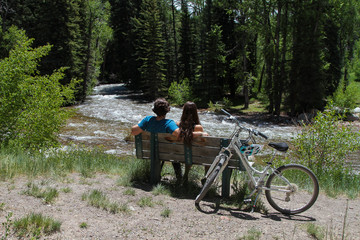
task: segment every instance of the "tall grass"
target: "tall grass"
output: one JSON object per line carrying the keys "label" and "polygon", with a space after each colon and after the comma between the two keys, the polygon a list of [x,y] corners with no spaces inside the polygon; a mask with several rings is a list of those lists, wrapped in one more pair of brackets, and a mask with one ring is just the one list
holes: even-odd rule
{"label": "tall grass", "polygon": [[79,172],[85,177],[92,176],[95,172],[110,173],[118,173],[123,172],[124,166],[128,164],[127,162],[132,160],[133,158],[123,158],[110,154],[106,154],[101,148],[86,149],[76,148],[65,151],[55,150],[50,150],[46,152],[28,152],[21,150],[0,148],[0,179],[3,180],[10,179],[16,176],[23,175],[30,177],[53,175],[62,176],[74,172]]}
{"label": "tall grass", "polygon": [[48,187],[46,190],[42,189],[35,184],[29,182],[27,186],[29,188],[23,192],[23,194],[36,197],[36,198],[40,198],[43,199],[44,202],[48,204],[54,202],[56,198],[57,198],[59,194],[57,189]]}
{"label": "tall grass", "polygon": [[133,158],[126,162],[122,167],[120,171],[120,176],[117,182],[119,185],[124,186],[132,186],[134,183],[139,182],[148,182],[150,178],[150,161],[148,161],[140,159],[135,159]]}
{"label": "tall grass", "polygon": [[46,217],[41,214],[31,213],[22,218],[18,219],[16,219],[13,223],[13,227],[16,234],[19,238],[24,237],[31,237],[31,239],[37,239],[41,237],[39,236],[45,235],[49,235],[55,232],[60,231],[61,223],[61,222],[55,220],[49,217]]}
{"label": "tall grass", "polygon": [[114,213],[114,214],[119,212],[122,210],[118,203],[110,201],[108,198],[102,191],[98,190],[92,190],[92,191],[88,193],[84,193],[82,196],[82,200],[88,202],[88,204],[97,208],[103,209],[110,212],[110,213]]}

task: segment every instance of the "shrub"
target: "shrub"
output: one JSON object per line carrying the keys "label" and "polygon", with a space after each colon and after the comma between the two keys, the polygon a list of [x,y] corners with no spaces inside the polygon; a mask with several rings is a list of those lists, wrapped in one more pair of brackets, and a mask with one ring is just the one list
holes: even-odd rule
{"label": "shrub", "polygon": [[345,161],[348,154],[353,152],[359,148],[360,133],[352,129],[351,125],[341,122],[341,116],[337,114],[330,105],[324,112],[319,112],[311,125],[304,126],[295,139],[294,143],[295,149],[295,153],[300,162],[314,171],[317,176],[328,175],[334,176],[348,173],[348,169],[346,166]]}
{"label": "shrub", "polygon": [[344,88],[343,84],[340,84],[339,87],[335,93],[334,92],[333,98],[334,104],[344,110],[350,109],[350,110],[355,108],[360,100],[360,86],[359,84],[355,82],[351,82],[346,88],[344,92],[343,89]]}
{"label": "shrub", "polygon": [[54,71],[53,75],[39,76],[37,68],[41,58],[47,55],[51,48],[50,44],[35,49],[31,47],[33,40],[26,37],[25,32],[12,26],[6,34],[8,39],[13,39],[12,48],[9,53],[9,57],[0,60],[0,86],[1,90],[0,103],[0,143],[38,149],[39,148],[52,146],[57,143],[57,135],[70,113],[61,107],[68,101],[73,99],[75,85],[78,81],[73,81],[66,87],[62,86],[59,81],[64,75],[64,68]]}
{"label": "shrub", "polygon": [[191,100],[191,88],[189,84],[189,80],[188,79],[185,79],[180,82],[180,83],[173,81],[175,82],[172,82],[169,88],[168,92],[171,102],[175,104],[180,106],[187,102],[187,101]]}

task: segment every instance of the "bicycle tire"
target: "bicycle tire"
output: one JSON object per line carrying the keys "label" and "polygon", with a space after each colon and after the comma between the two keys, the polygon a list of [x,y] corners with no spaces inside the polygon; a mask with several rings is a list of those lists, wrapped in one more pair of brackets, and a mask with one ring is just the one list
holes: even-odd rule
{"label": "bicycle tire", "polygon": [[[210,188],[212,184],[220,174],[222,172],[220,172],[226,160],[226,156],[224,155],[220,155],[219,157],[219,161],[216,166],[210,174],[202,188],[200,192],[197,196],[195,200],[195,204],[199,204],[199,203],[204,197]],[[215,159],[216,161],[216,158]]]}
{"label": "bicycle tire", "polygon": [[[270,175],[266,183],[266,187],[271,189],[286,190],[292,189],[292,192],[288,192],[272,190],[265,190],[265,193],[267,200],[272,207],[278,211],[284,214],[297,214],[303,212],[307,210],[316,202],[319,192],[319,184],[317,179],[315,175],[312,171],[305,167],[301,165],[295,164],[289,164],[279,167],[275,172]],[[290,187],[281,177],[285,178],[291,183]]]}

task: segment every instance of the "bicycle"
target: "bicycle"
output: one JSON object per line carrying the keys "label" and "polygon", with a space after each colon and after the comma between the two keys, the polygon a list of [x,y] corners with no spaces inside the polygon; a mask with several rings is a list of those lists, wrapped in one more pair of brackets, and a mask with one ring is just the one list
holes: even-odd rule
{"label": "bicycle", "polygon": [[[304,166],[299,164],[287,164],[276,168],[272,167],[277,151],[283,152],[287,152],[289,146],[285,143],[277,143],[271,142],[267,144],[276,150],[270,160],[266,162],[266,166],[260,171],[254,168],[250,162],[249,157],[258,153],[262,150],[263,146],[256,143],[255,137],[259,136],[265,139],[269,139],[266,135],[257,130],[244,127],[236,118],[226,111],[222,109],[223,112],[228,115],[230,120],[234,120],[237,126],[231,135],[228,147],[222,148],[207,172],[204,179],[206,179],[202,188],[195,200],[195,203],[198,207],[200,202],[204,197],[213,183],[226,167],[233,154],[233,150],[238,155],[239,159],[244,167],[250,182],[249,182],[253,189],[249,195],[244,200],[245,203],[252,203],[251,197],[256,193],[256,197],[252,206],[252,212],[258,198],[265,190],[265,195],[267,200],[272,207],[281,213],[286,214],[297,214],[307,210],[316,202],[319,192],[319,186],[317,178],[311,170]],[[243,131],[247,131],[249,136],[245,139],[240,139],[239,134]]]}

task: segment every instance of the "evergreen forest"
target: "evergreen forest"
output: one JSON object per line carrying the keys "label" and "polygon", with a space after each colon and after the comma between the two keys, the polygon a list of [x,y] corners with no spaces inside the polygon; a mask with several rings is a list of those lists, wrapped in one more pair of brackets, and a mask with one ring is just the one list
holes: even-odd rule
{"label": "evergreen forest", "polygon": [[315,109],[323,109],[328,100],[341,96],[344,107],[354,107],[354,90],[360,83],[360,1],[354,0],[167,0],[0,0],[0,60],[8,58],[15,40],[12,29],[23,30],[35,49],[44,45],[51,48],[37,64],[37,70],[31,74],[50,75],[61,69],[62,76],[59,81],[64,86],[75,84],[75,98],[71,103],[84,101],[95,85],[103,83],[125,83],[130,89],[142,91],[149,101],[163,96],[178,104],[188,100],[194,101],[201,107],[207,107],[209,103],[222,102],[240,104],[246,109],[254,98],[266,103],[268,112],[278,115],[282,110],[293,115]]}

